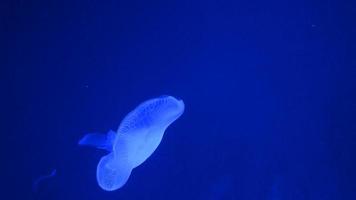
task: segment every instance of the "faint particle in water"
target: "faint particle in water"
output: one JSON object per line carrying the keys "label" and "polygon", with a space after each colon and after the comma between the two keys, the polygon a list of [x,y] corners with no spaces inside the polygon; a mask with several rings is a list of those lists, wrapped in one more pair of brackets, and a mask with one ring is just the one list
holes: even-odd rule
{"label": "faint particle in water", "polygon": [[127,115],[123,120],[118,128],[117,132],[109,131],[106,135],[94,133],[85,135],[79,142],[79,145],[85,145],[107,150],[109,153],[101,158],[97,166],[96,176],[99,186],[106,191],[112,191],[121,188],[127,181],[130,176],[132,170],[143,163],[153,153],[160,143],[167,127],[176,120],[183,114],[185,106],[183,101],[167,95],[163,95],[156,98],[148,100],[142,103]]}
{"label": "faint particle in water", "polygon": [[44,175],[41,176],[34,180],[32,187],[33,192],[36,193],[38,192],[39,188],[42,183],[42,182],[55,176],[57,172],[57,170],[55,169],[53,169],[50,174]]}
{"label": "faint particle in water", "polygon": [[280,175],[276,175],[276,177],[274,177],[273,182],[272,182],[269,194],[269,197],[265,199],[270,200],[280,200],[282,199],[281,194],[282,187],[283,183],[282,177]]}

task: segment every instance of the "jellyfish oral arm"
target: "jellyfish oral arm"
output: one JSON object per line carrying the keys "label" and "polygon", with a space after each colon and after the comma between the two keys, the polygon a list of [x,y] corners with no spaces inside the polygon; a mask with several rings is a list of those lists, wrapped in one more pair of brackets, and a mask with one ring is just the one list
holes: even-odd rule
{"label": "jellyfish oral arm", "polygon": [[113,144],[116,134],[114,131],[110,130],[107,134],[95,133],[91,133],[84,135],[84,136],[78,143],[79,145],[84,146],[89,146],[97,148],[106,150],[110,152],[112,151]]}

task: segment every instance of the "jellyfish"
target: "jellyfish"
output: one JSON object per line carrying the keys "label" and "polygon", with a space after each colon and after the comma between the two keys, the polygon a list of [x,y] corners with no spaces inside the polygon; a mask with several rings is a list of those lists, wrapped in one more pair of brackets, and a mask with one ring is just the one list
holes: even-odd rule
{"label": "jellyfish", "polygon": [[102,157],[97,165],[96,176],[98,184],[103,190],[112,191],[119,189],[126,183],[130,176],[133,169],[140,165],[152,155],[160,143],[167,127],[181,116],[184,111],[184,102],[171,96],[164,95],[146,101],[140,104],[123,119],[119,126],[117,132],[110,131],[106,134],[91,133],[86,135],[79,141],[79,145],[84,145],[106,150],[108,154]]}

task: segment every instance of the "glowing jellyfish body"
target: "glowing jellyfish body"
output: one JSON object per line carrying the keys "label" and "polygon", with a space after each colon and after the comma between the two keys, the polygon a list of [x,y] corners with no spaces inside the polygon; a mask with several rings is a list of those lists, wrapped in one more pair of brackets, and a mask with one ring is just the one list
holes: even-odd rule
{"label": "glowing jellyfish body", "polygon": [[119,127],[117,133],[109,131],[107,135],[99,134],[86,134],[79,142],[80,145],[85,145],[94,146],[101,149],[105,149],[111,152],[107,155],[102,157],[98,164],[96,174],[98,183],[101,188],[108,191],[112,191],[120,188],[126,183],[133,169],[141,164],[153,153],[160,143],[167,127],[182,115],[184,111],[184,104],[182,100],[179,100],[171,96],[160,96],[160,97],[145,101],[132,111],[124,118]]}

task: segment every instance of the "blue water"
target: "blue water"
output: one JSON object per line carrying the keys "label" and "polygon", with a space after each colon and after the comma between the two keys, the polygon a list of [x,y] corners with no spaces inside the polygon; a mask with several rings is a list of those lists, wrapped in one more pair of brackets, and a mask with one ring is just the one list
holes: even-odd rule
{"label": "blue water", "polygon": [[[356,199],[356,122],[356,49],[355,2],[338,0],[265,1],[259,0],[209,1],[175,0],[141,1],[136,0],[116,1],[40,1],[13,0],[1,3],[1,74],[1,176],[0,199],[73,200],[113,200],[126,199],[183,200],[352,200]],[[97,184],[95,174],[97,164],[106,151],[79,147],[77,142],[85,133],[115,131],[121,120],[142,101],[166,94],[185,100],[185,113],[167,129],[162,141],[154,153],[143,164],[136,168],[127,183],[120,189],[110,192],[102,190]]]}

